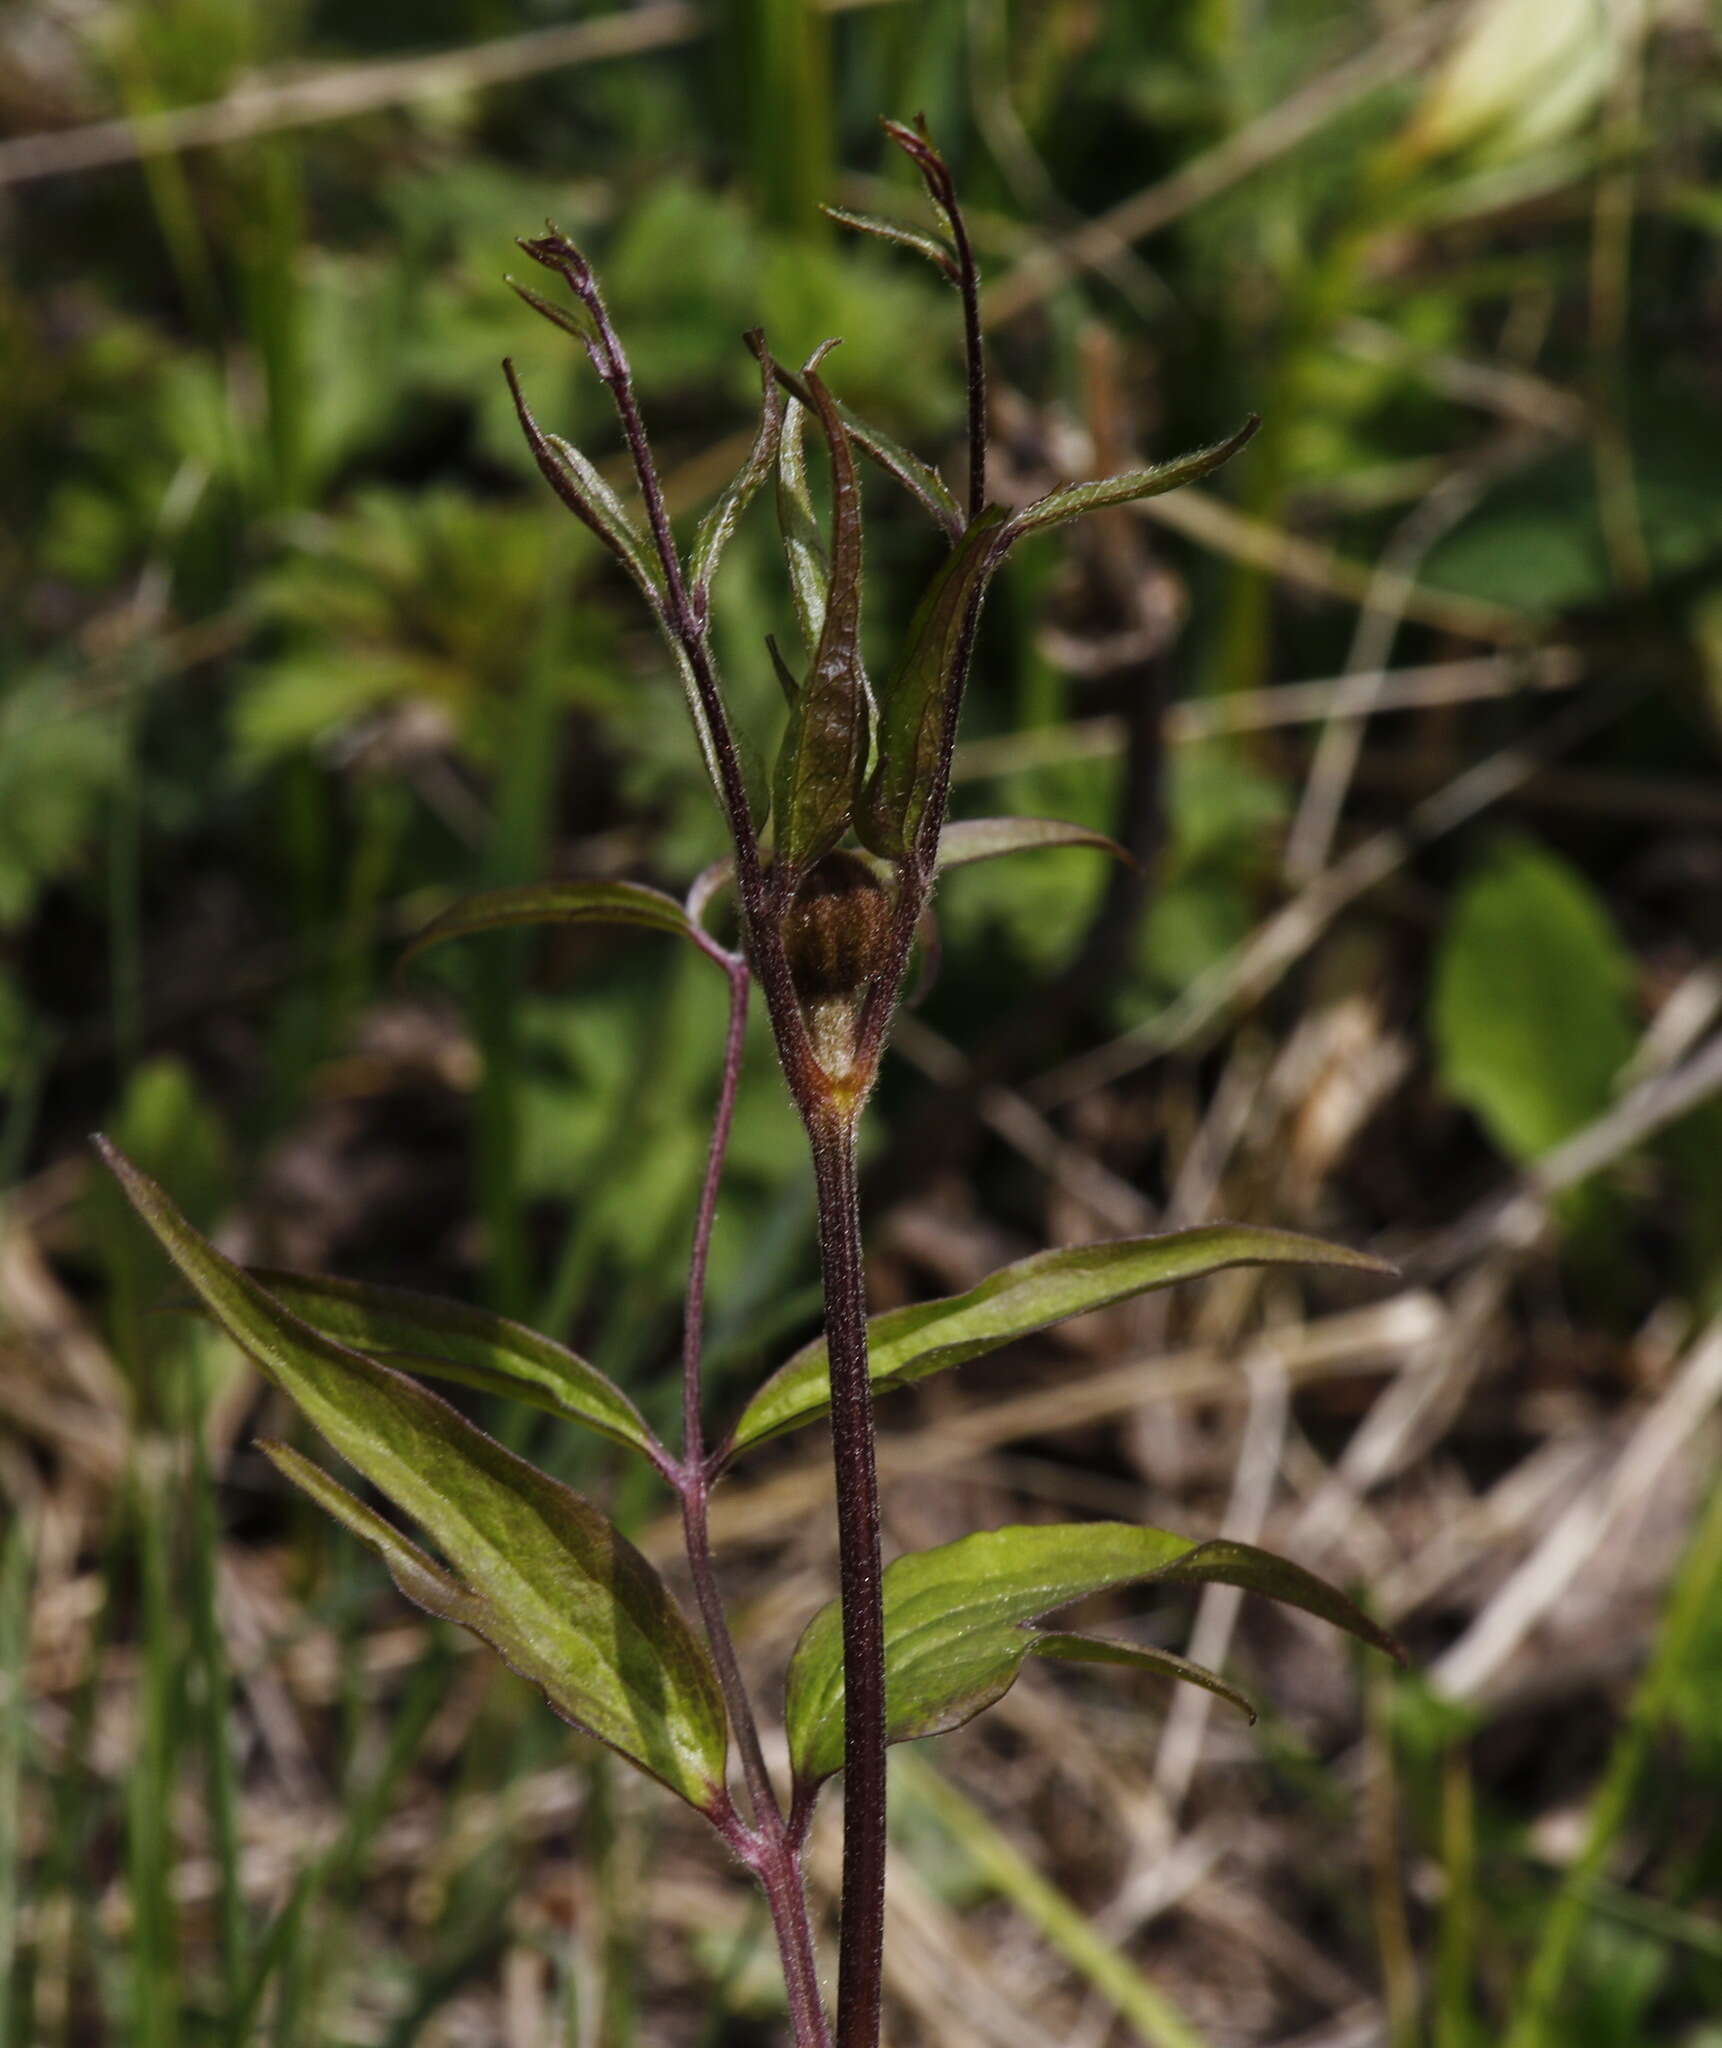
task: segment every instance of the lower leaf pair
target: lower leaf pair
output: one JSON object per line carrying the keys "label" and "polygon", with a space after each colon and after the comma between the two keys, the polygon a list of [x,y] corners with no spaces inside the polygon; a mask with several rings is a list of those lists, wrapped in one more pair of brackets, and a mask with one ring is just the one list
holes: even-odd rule
{"label": "lower leaf pair", "polygon": [[[426,1531],[448,1562],[438,1563],[301,1455],[279,1443],[262,1446],[283,1473],[379,1555],[408,1599],[484,1639],[572,1725],[600,1739],[713,1819],[728,1817],[728,1722],[713,1660],[654,1568],[597,1508],[496,1442],[398,1367],[432,1372],[578,1420],[645,1454],[673,1485],[687,1480],[624,1395],[576,1354],[506,1319],[456,1303],[310,1276],[245,1272],[199,1236],[154,1182],[98,1140],[130,1199],[207,1310],[358,1472]],[[1246,1699],[1217,1675],[1161,1649],[1025,1625],[1086,1597],[1133,1583],[1227,1583],[1297,1606],[1396,1656],[1396,1645],[1337,1590],[1285,1560],[1251,1547],[1118,1524],[1003,1528],[898,1559],[885,1573],[887,1734],[897,1742],[955,1729],[1004,1695],[1030,1655],[1130,1666],[1200,1685],[1251,1712]],[[966,1294],[874,1318],[873,1371],[881,1390],[950,1366],[1075,1313],[1236,1262],[1376,1263],[1289,1233],[1219,1227],[1038,1255],[1005,1269]],[[844,1690],[840,1617],[834,1602],[809,1623],[788,1671],[786,1720],[795,1775],[804,1798],[841,1767]],[[829,1399],[823,1345],[807,1347],[759,1390],[710,1468],[820,1413]]]}

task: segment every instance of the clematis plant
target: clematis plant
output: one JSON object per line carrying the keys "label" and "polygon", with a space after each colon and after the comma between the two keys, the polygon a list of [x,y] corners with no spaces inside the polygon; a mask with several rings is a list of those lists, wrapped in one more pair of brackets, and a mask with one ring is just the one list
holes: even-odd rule
{"label": "clematis plant", "polygon": [[[356,1471],[422,1528],[436,1558],[287,1445],[264,1444],[275,1465],[380,1557],[408,1599],[484,1639],[572,1725],[600,1740],[703,1814],[762,1888],[777,1936],[795,2048],[877,2048],[884,1925],[886,1746],[955,1729],[1004,1695],[1029,1656],[1130,1666],[1203,1687],[1250,1711],[1230,1683],[1166,1650],[1031,1624],[1093,1593],[1139,1583],[1227,1583],[1301,1608],[1394,1655],[1396,1646],[1340,1592],[1288,1561],[1243,1544],[1115,1523],[998,1528],[882,1565],[873,1419],[875,1397],[1080,1313],[1237,1264],[1325,1264],[1384,1271],[1373,1258],[1288,1231],[1220,1225],[1044,1253],[1005,1268],[965,1294],[867,1317],[854,1143],[941,869],[1037,847],[1110,841],[1043,818],[945,824],[952,758],[977,623],[989,584],[1019,538],[1204,477],[1245,445],[1255,420],[1220,444],[1140,472],[1061,487],[1013,512],[988,502],[986,393],[976,262],[950,172],[923,126],[884,125],[918,170],[936,219],[933,230],[840,211],[835,218],[928,258],[957,291],[967,372],[967,470],[962,492],[843,405],[826,380],[827,342],[795,371],[775,362],[761,333],[746,337],[761,370],[760,425],[747,459],[683,553],[674,533],[624,351],[589,263],[557,228],[520,246],[566,288],[566,305],[516,284],[525,301],[581,345],[614,401],[640,493],[643,526],[583,454],[539,424],[506,363],[522,429],[547,484],[626,569],[665,639],[731,843],[731,857],[696,880],[683,901],[634,882],[550,883],[480,895],[438,918],[413,949],[503,927],[544,922],[632,924],[691,943],[728,979],[729,1011],[722,1077],[692,1239],[681,1352],[684,1428],[678,1449],[661,1442],[626,1395],[583,1358],[544,1335],[467,1305],[328,1278],[237,1267],[195,1232],[159,1188],[109,1146],[107,1160],[202,1303]],[[812,1153],[825,1332],[764,1381],[715,1444],[708,1443],[701,1376],[706,1266],[755,983]],[[774,1782],[715,1576],[707,1519],[713,1487],[739,1458],[822,1415],[830,1417],[840,1597],[810,1619],[788,1669],[783,1708],[791,1782]],[[601,1433],[647,1461],[679,1500],[697,1623],[603,1511],[481,1432],[421,1381],[430,1376],[512,1398]],[[769,776],[731,722],[709,633],[711,586],[738,521],[769,482],[804,651],[799,669],[770,645],[789,715]],[[945,543],[888,676],[875,692],[861,663],[863,457],[908,491]],[[804,1885],[803,1854],[821,1789],[841,1771],[846,1785],[835,2013],[828,2015]],[[815,435],[829,473],[830,522],[817,516],[808,466]],[[724,944],[710,924],[716,899],[733,891],[740,940]]]}

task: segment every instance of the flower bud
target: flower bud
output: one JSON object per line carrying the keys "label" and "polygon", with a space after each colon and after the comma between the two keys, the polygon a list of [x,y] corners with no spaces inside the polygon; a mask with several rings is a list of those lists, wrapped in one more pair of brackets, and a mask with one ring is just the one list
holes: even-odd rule
{"label": "flower bud", "polygon": [[784,945],[798,993],[806,1004],[840,1001],[858,996],[881,968],[887,943],[891,910],[890,894],[872,864],[854,852],[829,852],[814,865],[796,893],[785,917]]}

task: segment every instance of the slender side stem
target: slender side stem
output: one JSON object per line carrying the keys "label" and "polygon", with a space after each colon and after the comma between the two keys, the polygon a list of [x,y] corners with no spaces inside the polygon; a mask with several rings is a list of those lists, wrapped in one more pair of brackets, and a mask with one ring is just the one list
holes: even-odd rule
{"label": "slender side stem", "polygon": [[876,2048],[880,2018],[886,1861],[885,1654],[879,1519],[853,1115],[812,1115],[808,1120],[816,1176],[831,1394],[831,1421],[839,1527],[839,1572],[845,1679],[845,1816],[837,2020],[839,2048]]}
{"label": "slender side stem", "polygon": [[769,1907],[778,1946],[792,2025],[794,2048],[831,2048],[831,2038],[819,1987],[817,1962],[801,1864],[801,1836],[792,1836],[778,1820],[768,1831],[750,1829],[726,1794],[707,1817],[735,1856],[756,1878]]}
{"label": "slender side stem", "polygon": [[675,1477],[681,1501],[686,1551],[696,1597],[735,1731],[754,1816],[754,1828],[748,1831],[730,1807],[718,1820],[720,1831],[758,1879],[769,1907],[783,1971],[796,2048],[831,2048],[801,1861],[804,1832],[793,1833],[774,1791],[716,1579],[709,1537],[709,1502],[713,1476],[705,1446],[702,1395],[706,1275],[724,1163],[733,1122],[742,1064],[751,975],[747,959],[707,945],[729,976],[730,1000],[720,1088],[695,1224],[683,1324],[683,1459]]}
{"label": "slender side stem", "polygon": [[667,622],[688,661],[711,743],[722,805],[735,849],[739,893],[749,919],[763,897],[758,846],[740,760],[721,695],[711,651],[689,590],[670,524],[667,504],[633,385],[631,368],[590,265],[574,244],[554,229],[543,238],[522,245],[533,258],[559,274],[590,317],[591,331],[574,327],[615,407],[642,494],[654,545],[665,579]]}
{"label": "slender side stem", "polygon": [[757,1874],[769,1907],[778,1944],[796,2048],[830,2048],[831,2039],[821,1994],[799,1849],[785,1841],[769,1845],[757,1866]]}
{"label": "slender side stem", "polygon": [[709,1538],[710,1475],[705,1450],[702,1404],[702,1375],[706,1276],[720,1184],[733,1121],[742,1060],[751,975],[744,958],[724,956],[731,992],[721,1083],[697,1214],[688,1274],[682,1348],[684,1443],[679,1485],[686,1551],[696,1597],[736,1735],[757,1828],[769,1831],[781,1815],[716,1580]]}

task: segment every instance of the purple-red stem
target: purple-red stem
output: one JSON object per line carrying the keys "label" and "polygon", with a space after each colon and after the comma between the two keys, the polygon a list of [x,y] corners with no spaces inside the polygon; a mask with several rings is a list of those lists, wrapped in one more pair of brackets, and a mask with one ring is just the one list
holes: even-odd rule
{"label": "purple-red stem", "polygon": [[880,2021],[886,1866],[886,1735],[885,1654],[878,1494],[855,1154],[855,1115],[848,1112],[808,1117],[818,1196],[819,1237],[825,1296],[831,1425],[838,1515],[840,1600],[845,1680],[844,1844],[837,2019],[838,2048],[876,2048]]}
{"label": "purple-red stem", "polygon": [[[965,622],[947,714],[943,758],[917,843],[899,867],[898,897],[884,959],[861,1008],[851,1072],[839,1082],[816,1061],[782,938],[787,896],[765,867],[702,620],[689,592],[625,357],[589,267],[559,235],[545,247],[594,322],[587,346],[617,408],[665,578],[664,615],[688,662],[707,728],[735,856],[735,878],[751,965],[761,982],[785,1075],[808,1131],[816,1175],[831,1398],[845,1676],[845,1812],[837,2048],[877,2048],[881,2012],[886,1860],[886,1695],[879,1513],[855,1151],[855,1124],[879,1062],[935,869],[961,683],[972,644],[979,595]],[[747,961],[720,954],[731,977],[732,1003],[723,1085],[696,1227],[684,1338],[684,1458],[676,1473],[694,1585],[736,1732],[756,1819],[750,1829],[726,1802],[717,1825],[765,1890],[782,1956],[797,2048],[829,2048],[800,1861],[811,1806],[798,1796],[787,1822],[772,1786],[717,1588],[709,1546],[710,1461],[705,1457],[700,1392],[705,1268],[737,1081],[747,990]],[[969,517],[985,504],[987,421],[977,268],[948,170],[924,139],[910,148],[947,216],[958,256],[968,391]]]}
{"label": "purple-red stem", "polygon": [[751,1830],[731,1810],[718,1819],[719,1830],[760,1882],[770,1910],[784,1974],[796,2048],[829,2048],[830,2038],[818,1982],[817,1963],[801,1865],[802,1835],[792,1832],[774,1790],[716,1578],[709,1537],[709,1502],[713,1476],[705,1448],[702,1394],[705,1289],[711,1239],[741,1073],[751,974],[746,959],[707,945],[729,976],[730,1000],[721,1081],[693,1235],[683,1327],[683,1457],[675,1479],[681,1503],[687,1559],[695,1593],[737,1741],[754,1816]]}
{"label": "purple-red stem", "polygon": [[706,1277],[720,1185],[732,1126],[742,1061],[751,976],[745,959],[725,954],[730,1000],[721,1082],[697,1213],[689,1266],[683,1329],[683,1460],[679,1483],[686,1551],[695,1592],[736,1735],[757,1829],[769,1832],[781,1816],[717,1584],[709,1537],[709,1501],[711,1482],[704,1442],[702,1371]]}
{"label": "purple-red stem", "polygon": [[831,2038],[820,1992],[816,1957],[801,1865],[802,1836],[790,1834],[780,1825],[768,1834],[750,1828],[736,1812],[726,1794],[722,1804],[708,1815],[720,1835],[757,1880],[766,1899],[778,1943],[795,2048],[831,2048]]}

